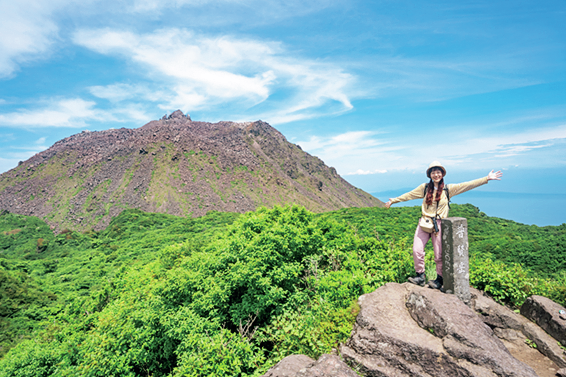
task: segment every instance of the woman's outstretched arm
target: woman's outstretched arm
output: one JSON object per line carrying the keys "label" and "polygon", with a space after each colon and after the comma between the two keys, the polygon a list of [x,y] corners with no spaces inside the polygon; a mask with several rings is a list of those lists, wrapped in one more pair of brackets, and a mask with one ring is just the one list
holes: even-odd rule
{"label": "woman's outstretched arm", "polygon": [[395,203],[402,202],[415,199],[422,199],[424,196],[424,188],[426,184],[423,183],[413,190],[400,196],[396,198],[390,198],[388,202],[386,203],[385,204],[385,208],[390,208],[391,205]]}
{"label": "woman's outstretched arm", "polygon": [[501,180],[502,172],[500,171],[495,172],[492,170],[487,176],[472,181],[456,184],[449,184],[448,186],[450,197],[460,194],[480,186],[486,184],[491,180]]}

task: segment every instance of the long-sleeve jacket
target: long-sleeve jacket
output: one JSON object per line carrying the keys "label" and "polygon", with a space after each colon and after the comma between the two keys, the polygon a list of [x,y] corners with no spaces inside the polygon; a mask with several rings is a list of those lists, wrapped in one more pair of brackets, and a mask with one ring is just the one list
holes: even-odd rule
{"label": "long-sleeve jacket", "polygon": [[[435,217],[437,213],[441,219],[448,217],[449,210],[448,203],[448,199],[443,189],[443,191],[437,208],[437,202],[433,200],[432,205],[427,205],[425,197],[425,187],[428,183],[423,183],[413,190],[398,197],[390,200],[392,204],[415,199],[423,198],[422,209],[422,216]],[[477,179],[467,182],[456,184],[448,184],[447,186],[450,198],[454,196],[488,183],[487,177]],[[433,198],[437,197],[435,192]]]}

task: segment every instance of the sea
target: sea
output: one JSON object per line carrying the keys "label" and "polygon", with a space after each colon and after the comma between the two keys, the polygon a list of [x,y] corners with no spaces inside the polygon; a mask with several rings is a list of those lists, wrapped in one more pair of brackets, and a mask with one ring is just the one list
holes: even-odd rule
{"label": "sea", "polygon": [[[529,225],[546,226],[551,225],[558,226],[566,223],[566,194],[543,194],[499,192],[479,191],[473,190],[451,198],[451,203],[464,204],[470,203],[489,216],[501,218]],[[372,195],[385,202],[390,198],[396,197],[411,190],[411,188],[403,189],[371,193]],[[393,204],[395,206],[421,206],[422,199],[406,202]]]}

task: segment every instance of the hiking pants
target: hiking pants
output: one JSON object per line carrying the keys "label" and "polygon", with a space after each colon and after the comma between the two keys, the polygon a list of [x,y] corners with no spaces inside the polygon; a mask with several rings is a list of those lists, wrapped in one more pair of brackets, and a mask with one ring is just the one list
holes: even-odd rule
{"label": "hiking pants", "polygon": [[439,230],[438,234],[425,232],[418,225],[415,233],[413,247],[413,256],[415,269],[417,273],[425,272],[425,246],[429,239],[431,239],[435,256],[436,270],[438,276],[442,276],[442,249],[441,226],[441,220],[437,219]]}

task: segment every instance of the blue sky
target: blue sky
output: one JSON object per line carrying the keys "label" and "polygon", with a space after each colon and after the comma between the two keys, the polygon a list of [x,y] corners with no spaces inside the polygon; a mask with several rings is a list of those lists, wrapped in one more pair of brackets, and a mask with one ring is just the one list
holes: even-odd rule
{"label": "blue sky", "polygon": [[180,108],[195,120],[267,121],[292,141],[336,168],[343,177],[370,193],[409,189],[423,182],[425,170],[431,160],[439,160],[448,168],[447,182],[457,182],[483,176],[492,169],[505,171],[503,181],[489,184],[481,190],[520,193],[564,194],[566,176],[566,2],[560,1],[329,1],[189,0],[137,1],[68,0],[0,2],[0,173],[8,170],[62,138],[86,129],[135,128]]}

